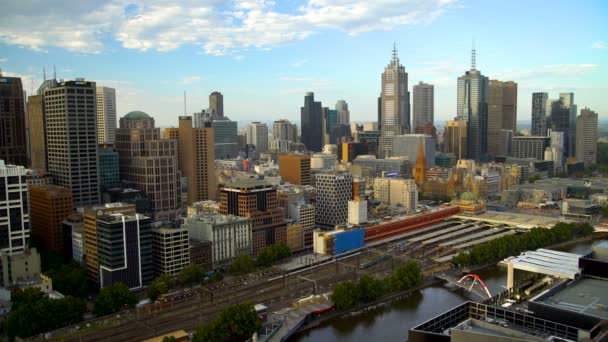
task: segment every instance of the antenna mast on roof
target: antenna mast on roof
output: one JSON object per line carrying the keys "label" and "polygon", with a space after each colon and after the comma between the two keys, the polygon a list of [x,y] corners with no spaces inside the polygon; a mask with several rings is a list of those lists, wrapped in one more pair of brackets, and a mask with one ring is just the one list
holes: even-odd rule
{"label": "antenna mast on roof", "polygon": [[57,78],[56,71],[56,67],[54,64],[53,68],[54,70],[53,77],[54,75],[54,80],[58,79]]}
{"label": "antenna mast on roof", "polygon": [[45,66],[43,66],[43,80],[46,81],[46,75]]}
{"label": "antenna mast on roof", "polygon": [[184,116],[187,116],[186,103],[186,92],[184,89]]}
{"label": "antenna mast on roof", "polygon": [[471,61],[471,69],[474,70],[476,69],[476,52],[475,45],[475,41],[474,38],[472,44]]}

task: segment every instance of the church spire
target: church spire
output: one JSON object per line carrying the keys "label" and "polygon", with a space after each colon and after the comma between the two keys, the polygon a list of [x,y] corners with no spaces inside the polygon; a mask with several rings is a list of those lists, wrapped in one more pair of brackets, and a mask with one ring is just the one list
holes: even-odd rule
{"label": "church spire", "polygon": [[418,153],[415,166],[415,181],[421,189],[423,183],[426,181],[426,158],[424,148],[424,142],[423,137],[420,137],[419,144]]}

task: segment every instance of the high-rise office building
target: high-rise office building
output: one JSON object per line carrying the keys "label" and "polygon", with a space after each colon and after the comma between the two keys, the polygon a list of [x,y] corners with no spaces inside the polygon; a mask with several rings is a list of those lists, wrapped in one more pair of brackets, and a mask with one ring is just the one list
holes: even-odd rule
{"label": "high-rise office building", "polygon": [[32,233],[42,240],[45,249],[61,253],[64,251],[64,242],[66,237],[64,237],[63,222],[72,212],[72,193],[65,187],[53,185],[46,185],[38,187],[35,186],[30,189],[30,197],[31,201],[30,216],[31,227]]}
{"label": "high-rise office building", "polygon": [[296,185],[311,185],[311,159],[310,155],[298,155],[280,154],[278,158],[279,174],[283,180]]}
{"label": "high-rise office building", "polygon": [[549,127],[555,132],[564,132],[564,145],[565,149],[564,152],[566,157],[575,157],[576,127],[576,119],[577,107],[574,103],[574,93],[560,93],[559,100],[554,100],[550,101],[551,107],[550,125],[546,125]]}
{"label": "high-rise office building", "polygon": [[150,218],[138,213],[130,214],[119,213],[108,215],[97,216],[96,225],[98,241],[97,247],[99,266],[99,284],[101,288],[120,282],[125,284],[131,289],[138,289],[151,283],[153,279],[152,238],[152,231]]}
{"label": "high-rise office building", "polygon": [[116,141],[115,148],[119,155],[120,175],[121,179],[132,182],[135,188],[146,193],[151,203],[154,221],[161,221],[173,219],[179,216],[181,201],[181,195],[180,182],[181,174],[178,167],[178,161],[177,140],[161,139],[160,128],[155,128],[154,119],[144,112],[138,111],[133,111],[121,118],[119,126],[116,132]]}
{"label": "high-rise office building", "polygon": [[26,126],[24,93],[21,78],[15,77],[6,77],[0,72],[0,158],[8,164],[27,166],[27,152]]}
{"label": "high-rise office building", "polygon": [[215,151],[214,146],[214,130],[211,128],[193,128],[192,117],[187,116],[179,118],[179,162],[178,164],[183,176],[187,178],[188,190],[188,204],[206,200],[216,200],[216,192],[217,182],[214,170]]}
{"label": "high-rise office building", "polygon": [[28,96],[27,108],[28,122],[30,135],[29,133],[30,162],[29,164],[32,169],[36,169],[46,171],[46,133],[44,113],[43,95]]}
{"label": "high-rise office building", "polygon": [[0,158],[0,254],[6,254],[10,255],[20,253],[24,251],[29,241],[30,233],[30,223],[28,205],[28,185],[26,179],[29,172],[24,166],[8,165]]}
{"label": "high-rise office building", "polygon": [[413,126],[415,129],[426,126],[427,124],[434,125],[434,85],[424,83],[421,81],[413,87]]}
{"label": "high-rise office building", "polygon": [[277,193],[276,188],[263,180],[247,178],[242,178],[228,184],[220,185],[220,213],[227,215],[231,215],[252,218],[251,250],[253,255],[257,255],[262,247],[280,243],[286,243],[287,235],[287,223],[283,218],[283,209],[278,206]]}
{"label": "high-rise office building", "polygon": [[96,87],[96,94],[97,121],[98,143],[101,144],[114,144],[116,127],[117,124],[116,119],[116,93],[114,88],[106,87]]}
{"label": "high-rise office building", "polygon": [[467,122],[467,157],[476,160],[480,160],[487,151],[488,139],[487,135],[488,99],[488,78],[482,75],[480,71],[476,69],[475,52],[475,48],[472,51],[472,62],[471,69],[462,76],[458,78],[457,89],[457,116],[459,120],[463,120]]}
{"label": "high-rise office building", "polygon": [[212,92],[209,96],[209,106],[211,113],[215,113],[219,117],[223,117],[224,115],[223,99],[223,95],[219,92],[215,91],[216,92]]}
{"label": "high-rise office building", "polygon": [[517,95],[517,84],[511,81],[505,82],[494,80],[490,80],[488,86],[488,104],[487,127],[487,152],[495,156],[500,154],[500,133],[502,129],[507,129],[515,131],[516,125]]}
{"label": "high-rise office building", "polygon": [[545,92],[537,92],[532,94],[531,122],[531,135],[540,136],[547,135],[547,129],[551,127],[547,127],[547,117],[550,112],[550,107],[548,111],[548,105],[550,105],[548,98],[548,94]]}
{"label": "high-rise office building", "polygon": [[165,274],[172,276],[176,276],[180,271],[190,263],[189,244],[189,234],[186,228],[161,228],[152,230],[152,257],[154,273],[155,277]]}
{"label": "high-rise office building", "polygon": [[268,128],[265,123],[257,122],[253,122],[247,126],[247,144],[255,145],[257,153],[264,152],[268,151]]}
{"label": "high-rise office building", "polygon": [[380,119],[379,124],[382,136],[380,140],[379,153],[380,157],[390,157],[392,152],[392,140],[389,138],[399,135],[409,133],[410,129],[410,95],[408,89],[408,75],[405,71],[404,66],[400,64],[396,49],[394,48],[391,62],[386,66],[381,78],[381,83],[382,89],[380,103]]}
{"label": "high-rise office building", "polygon": [[344,100],[338,100],[335,106],[335,110],[337,111],[338,115],[338,123],[341,124],[349,124],[350,122],[350,113],[349,111],[347,102]]}
{"label": "high-rise office building", "polygon": [[497,155],[500,156],[510,156],[512,153],[512,145],[514,134],[513,130],[507,129],[502,129],[500,133],[500,145],[499,150]]}
{"label": "high-rise office building", "polygon": [[73,206],[78,208],[94,205],[100,203],[100,193],[97,134],[96,123],[97,118],[96,105],[96,83],[80,79],[71,81],[60,82],[54,87],[49,87],[44,90],[44,109],[47,133],[46,138],[48,173],[52,176],[53,184],[67,187],[72,194]]}
{"label": "high-rise office building", "polygon": [[453,153],[456,157],[456,159],[467,159],[467,141],[468,143],[467,134],[467,122],[463,120],[456,120],[454,121],[447,121],[444,132],[444,152],[449,153]]}
{"label": "high-rise office building", "polygon": [[597,156],[597,144],[598,114],[587,108],[581,110],[580,114],[577,118],[576,129],[577,130],[576,137],[576,157],[577,161],[583,161],[586,168],[587,167],[596,164]]}
{"label": "high-rise office building", "polygon": [[293,142],[297,142],[297,125],[293,124],[288,120],[284,119],[280,119],[273,122],[273,130],[272,132],[273,140],[283,140]]}
{"label": "high-rise office building", "polygon": [[353,185],[353,178],[351,174],[347,172],[335,171],[328,171],[330,172],[319,173],[315,175],[315,182],[317,189],[315,220],[316,224],[324,228],[333,229],[336,225],[348,222],[348,201],[352,199]]}
{"label": "high-rise office building", "polygon": [[314,100],[314,93],[308,91],[304,99],[304,105],[301,109],[301,141],[309,151],[320,152],[323,146],[323,124],[322,107],[320,102]]}
{"label": "high-rise office building", "polygon": [[118,184],[120,180],[119,155],[113,147],[105,144],[99,146],[99,168],[100,184],[102,191],[110,186]]}
{"label": "high-rise office building", "polygon": [[322,123],[323,127],[323,145],[332,144],[336,144],[336,141],[332,138],[335,137],[334,131],[338,125],[338,114],[337,110],[333,110],[326,107],[322,108],[322,115],[323,119]]}
{"label": "high-rise office building", "polygon": [[544,154],[545,150],[550,144],[550,138],[546,136],[515,136],[512,140],[512,151],[511,156],[517,158],[533,158],[537,160],[544,160]]}
{"label": "high-rise office building", "polygon": [[[226,116],[221,116],[217,113],[211,112],[211,110],[203,110],[200,112],[194,113],[192,117],[193,125],[194,128],[213,128],[214,134],[213,133],[214,139],[213,143],[215,152],[215,159],[223,160],[224,159],[233,159],[237,157],[239,148],[237,138],[237,122],[231,120]],[[177,128],[174,133],[171,129],[165,129],[165,138],[167,138],[167,131],[169,135],[173,134],[173,139],[178,139]]]}
{"label": "high-rise office building", "polygon": [[421,142],[426,158],[426,167],[430,168],[435,166],[435,139],[431,136],[420,134],[404,134],[393,138],[393,150],[392,157],[407,157],[414,164],[418,158],[419,150],[419,145]]}

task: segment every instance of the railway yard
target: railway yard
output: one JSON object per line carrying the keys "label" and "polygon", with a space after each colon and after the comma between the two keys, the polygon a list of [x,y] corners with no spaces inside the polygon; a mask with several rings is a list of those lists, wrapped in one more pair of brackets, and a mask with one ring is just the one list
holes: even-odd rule
{"label": "railway yard", "polygon": [[141,340],[177,330],[192,331],[199,325],[210,321],[227,306],[244,302],[265,304],[270,312],[292,306],[293,301],[311,295],[331,292],[336,283],[357,278],[364,274],[384,277],[390,274],[399,266],[411,260],[415,260],[420,263],[426,275],[451,268],[451,258],[459,252],[494,238],[517,233],[512,227],[475,222],[460,218],[451,218],[420,229],[409,230],[381,241],[373,241],[363,248],[330,258],[313,265],[308,265],[288,271],[275,267],[242,277],[180,292],[164,297],[162,302],[148,305],[122,313],[120,318],[116,318],[110,323],[103,324],[96,321],[86,328],[87,321],[80,324],[80,329],[70,327],[54,332],[51,337],[56,341],[105,341],[110,340],[133,341]]}

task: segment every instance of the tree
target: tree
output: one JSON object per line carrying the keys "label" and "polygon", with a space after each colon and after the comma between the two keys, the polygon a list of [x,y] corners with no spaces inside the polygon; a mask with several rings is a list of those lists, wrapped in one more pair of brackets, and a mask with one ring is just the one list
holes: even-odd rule
{"label": "tree", "polygon": [[197,327],[192,342],[204,342],[228,340],[239,341],[246,340],[261,328],[261,323],[256,313],[252,304],[248,303],[244,303],[227,307],[213,321],[208,324]]}
{"label": "tree", "polygon": [[177,342],[177,340],[175,336],[165,336],[162,340],[161,342]]}
{"label": "tree", "polygon": [[470,257],[468,253],[461,252],[453,258],[452,261],[453,264],[458,265],[464,266],[469,265],[470,261]]}
{"label": "tree", "polygon": [[162,274],[153,280],[151,284],[148,288],[147,293],[151,301],[155,301],[159,297],[164,294],[168,293],[174,286],[174,281],[172,277],[166,274]]}
{"label": "tree", "polygon": [[603,217],[608,217],[608,204],[606,205],[602,208],[601,213]]}
{"label": "tree", "polygon": [[408,289],[421,284],[423,281],[423,276],[419,264],[413,261],[410,261],[404,265],[399,267],[392,276],[391,283],[391,287],[395,290],[401,290]]}
{"label": "tree", "polygon": [[384,292],[383,283],[372,276],[366,274],[362,276],[359,280],[357,287],[357,291],[359,295],[359,299],[364,302],[372,301],[380,297]]}
{"label": "tree", "polygon": [[256,269],[253,261],[251,257],[247,255],[242,255],[236,257],[233,262],[229,269],[229,272],[234,275],[240,275],[252,272]]}
{"label": "tree", "polygon": [[342,310],[347,309],[355,305],[359,300],[359,294],[357,285],[350,281],[342,282],[336,284],[333,290],[332,299],[338,310]]}
{"label": "tree", "polygon": [[36,288],[27,288],[23,290],[19,289],[11,293],[11,299],[12,305],[11,310],[16,311],[22,306],[27,305],[31,305],[45,298],[47,296],[40,289]]}
{"label": "tree", "polygon": [[269,266],[273,263],[291,256],[291,252],[288,246],[284,243],[281,243],[273,245],[267,246],[261,249],[256,260],[257,265],[263,267]]}
{"label": "tree", "polygon": [[533,176],[528,178],[529,183],[534,183],[539,180],[541,179],[541,177],[537,175],[535,175]]}
{"label": "tree", "polygon": [[115,284],[102,288],[99,295],[96,299],[93,312],[99,317],[100,316],[108,315],[119,311],[129,307],[133,307],[138,301],[136,295],[130,291],[126,284],[122,283],[115,283]]}
{"label": "tree", "polygon": [[177,280],[180,284],[185,285],[190,285],[200,283],[203,279],[205,275],[205,269],[201,266],[197,264],[189,264],[180,271],[177,276]]}
{"label": "tree", "polygon": [[89,285],[85,271],[81,266],[74,262],[67,264],[63,264],[46,272],[47,275],[52,279],[54,288],[59,292],[69,294],[79,298],[86,298],[89,293]]}

